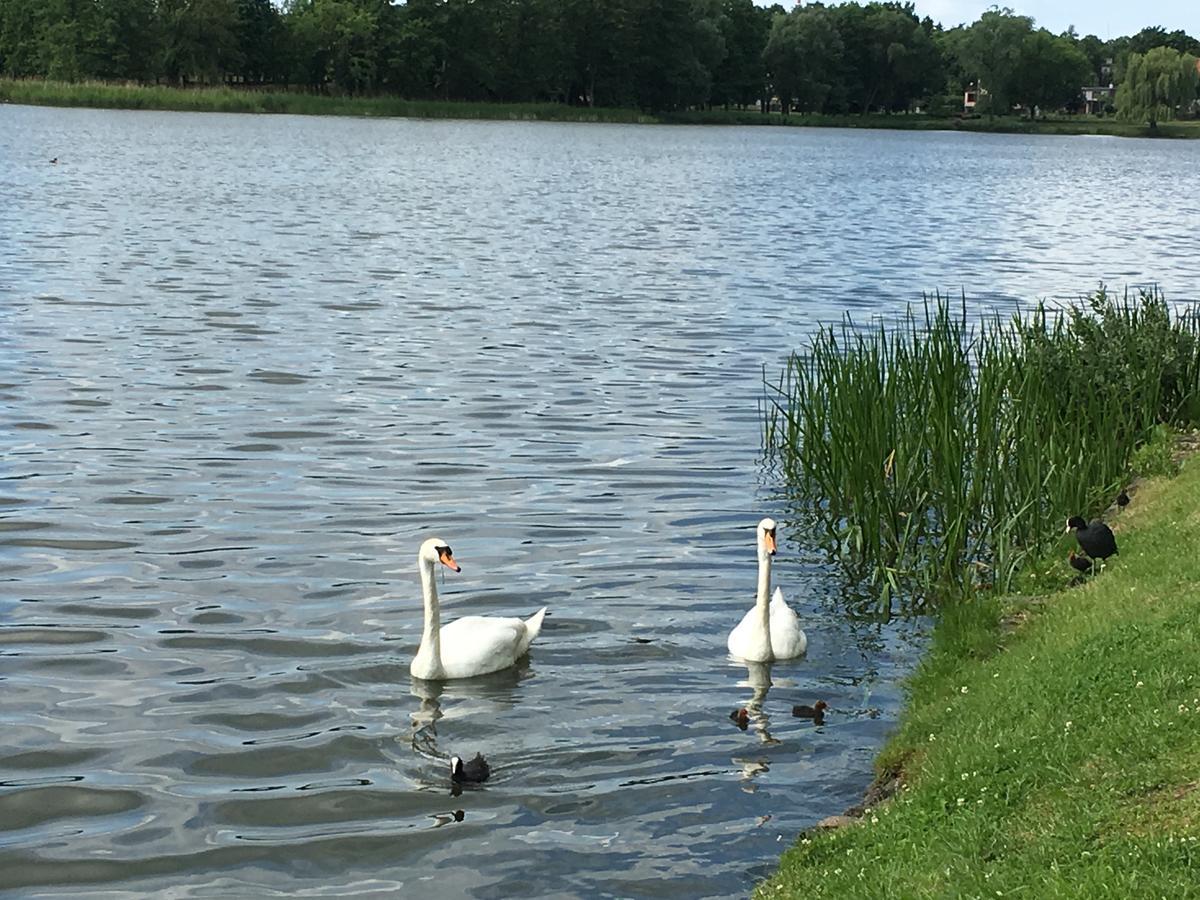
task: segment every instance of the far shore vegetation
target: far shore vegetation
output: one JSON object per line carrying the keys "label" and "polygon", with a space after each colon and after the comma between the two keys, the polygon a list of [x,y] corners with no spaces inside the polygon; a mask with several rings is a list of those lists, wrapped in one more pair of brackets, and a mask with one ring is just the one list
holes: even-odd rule
{"label": "far shore vegetation", "polygon": [[1136,34],[1104,40],[1072,29],[1056,35],[1008,9],[993,7],[971,23],[949,27],[916,14],[911,4],[885,2],[759,6],[752,0],[288,0],[95,0],[86,2],[0,0],[0,78],[9,102],[171,109],[560,120],[775,124],[1119,134],[1195,134],[1194,128],[1170,124],[1197,121],[1200,39],[1150,24]]}
{"label": "far shore vegetation", "polygon": [[315,94],[301,91],[255,90],[226,86],[180,88],[163,85],[118,84],[102,82],[55,82],[38,79],[0,79],[0,103],[51,106],[143,110],[340,116],[641,124],[734,125],[879,129],[923,131],[946,130],[966,132],[1200,138],[1200,119],[1164,122],[1155,129],[1114,118],[1077,115],[1053,118],[932,116],[924,114],[809,114],[712,109],[649,113],[637,109],[576,106],[559,103],[504,103],[405,99],[385,96],[376,97]]}

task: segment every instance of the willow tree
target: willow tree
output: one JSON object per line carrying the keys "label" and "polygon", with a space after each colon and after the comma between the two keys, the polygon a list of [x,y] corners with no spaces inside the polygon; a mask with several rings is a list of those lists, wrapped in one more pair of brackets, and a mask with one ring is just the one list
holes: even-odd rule
{"label": "willow tree", "polygon": [[1132,53],[1129,58],[1124,79],[1117,90],[1116,105],[1120,115],[1126,119],[1148,123],[1153,130],[1159,120],[1173,119],[1177,109],[1191,104],[1197,97],[1197,87],[1199,75],[1197,58],[1165,46],[1158,46],[1144,54]]}

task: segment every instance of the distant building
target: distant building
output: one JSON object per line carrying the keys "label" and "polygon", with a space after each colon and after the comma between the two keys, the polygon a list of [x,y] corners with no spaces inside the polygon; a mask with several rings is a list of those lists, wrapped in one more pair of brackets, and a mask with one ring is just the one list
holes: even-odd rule
{"label": "distant building", "polygon": [[975,113],[978,103],[980,94],[985,93],[978,88],[976,83],[972,83],[964,90],[963,101],[963,115],[970,115]]}
{"label": "distant building", "polygon": [[1115,96],[1115,87],[1111,84],[1105,86],[1085,86],[1081,88],[1084,104],[1084,113],[1091,115],[1098,115],[1104,113],[1108,107],[1112,107]]}

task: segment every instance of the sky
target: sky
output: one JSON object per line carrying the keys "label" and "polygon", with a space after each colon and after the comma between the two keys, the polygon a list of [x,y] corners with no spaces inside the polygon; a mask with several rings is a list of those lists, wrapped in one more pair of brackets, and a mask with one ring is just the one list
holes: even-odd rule
{"label": "sky", "polygon": [[[919,17],[929,16],[947,28],[972,22],[993,5],[1012,8],[1016,13],[1033,17],[1036,25],[1057,34],[1074,25],[1079,35],[1094,34],[1103,39],[1133,34],[1148,26],[1161,25],[1168,31],[1182,29],[1192,36],[1200,37],[1200,0],[915,0],[916,11]],[[777,0],[787,9],[793,4],[787,0]],[[771,0],[756,0],[763,5],[770,5]]]}
{"label": "sky", "polygon": [[[1161,25],[1168,31],[1182,29],[1194,36],[1200,34],[1200,2],[1195,0],[1092,0],[1011,0],[994,4],[1011,7],[1017,13],[1033,17],[1036,25],[1059,34],[1073,24],[1080,35],[1095,34],[1103,39],[1132,34],[1147,26]],[[974,21],[994,3],[987,0],[916,0],[917,15],[928,16],[948,27]]]}

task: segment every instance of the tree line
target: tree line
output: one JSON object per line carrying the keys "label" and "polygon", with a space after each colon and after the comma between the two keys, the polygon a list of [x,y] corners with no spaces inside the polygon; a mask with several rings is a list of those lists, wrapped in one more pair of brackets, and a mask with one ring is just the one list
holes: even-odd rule
{"label": "tree line", "polygon": [[691,108],[768,106],[774,97],[785,112],[960,111],[964,88],[977,87],[981,113],[1078,107],[1081,86],[1159,77],[1161,66],[1173,67],[1180,88],[1156,108],[1162,118],[1195,99],[1195,79],[1188,75],[1188,59],[1200,53],[1200,41],[1183,32],[1152,28],[1105,42],[1093,35],[1053,34],[1010,10],[994,8],[969,25],[948,28],[916,15],[913,3],[881,2],[759,7],[750,0],[354,0],[287,0],[280,8],[270,0],[0,0],[0,75],[71,81],[97,79],[161,83],[273,85],[350,94],[393,94],[415,99],[552,102],[665,111]]}

